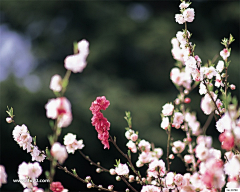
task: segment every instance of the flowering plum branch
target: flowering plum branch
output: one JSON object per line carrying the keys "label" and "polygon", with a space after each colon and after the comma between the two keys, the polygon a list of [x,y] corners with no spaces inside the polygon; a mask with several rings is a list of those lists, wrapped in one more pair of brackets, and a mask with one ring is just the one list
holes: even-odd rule
{"label": "flowering plum branch", "polygon": [[[94,188],[105,191],[115,191],[114,186],[109,184],[108,188],[95,184],[90,175],[84,179],[79,176],[75,168],[70,171],[63,165],[69,154],[78,151],[82,157],[92,165],[97,167],[96,171],[99,173],[103,171],[116,176],[117,181],[122,180],[128,188],[124,191],[138,191],[130,183],[134,182],[141,187],[141,192],[196,191],[208,192],[213,191],[221,191],[224,186],[228,188],[240,188],[240,109],[236,97],[232,97],[230,90],[235,90],[236,86],[228,82],[228,68],[230,63],[229,59],[231,51],[230,44],[235,41],[231,33],[228,39],[224,38],[221,43],[226,47],[219,52],[222,59],[215,66],[218,56],[204,65],[199,56],[195,54],[195,45],[190,40],[192,34],[188,31],[187,24],[193,22],[195,17],[195,10],[190,8],[191,2],[181,1],[179,7],[181,12],[175,15],[175,19],[178,24],[184,24],[184,30],[176,32],[176,37],[172,38],[172,54],[177,63],[170,73],[170,78],[179,92],[176,99],[163,105],[161,113],[161,122],[160,127],[165,130],[168,136],[167,143],[166,165],[162,158],[163,152],[162,148],[157,148],[148,141],[139,138],[138,132],[133,129],[130,111],[126,113],[125,119],[128,125],[125,135],[128,141],[126,145],[127,154],[119,147],[116,141],[116,137],[112,137],[109,132],[111,124],[102,112],[109,107],[110,101],[104,96],[97,97],[92,103],[89,109],[92,113],[91,122],[98,134],[98,138],[106,149],[110,148],[110,142],[125,159],[127,163],[122,163],[117,159],[115,167],[108,169],[93,161],[81,151],[85,146],[82,139],[78,140],[76,135],[69,133],[64,136],[63,144],[58,140],[63,128],[70,126],[72,119],[71,103],[64,95],[68,86],[71,73],[81,73],[87,65],[87,57],[89,53],[89,42],[84,39],[74,45],[74,54],[66,57],[64,61],[64,66],[67,70],[64,78],[57,74],[51,77],[50,87],[56,97],[49,100],[45,106],[47,118],[51,119],[50,126],[53,132],[48,138],[51,148],[46,147],[45,151],[38,149],[36,137],[32,137],[26,125],[17,125],[14,120],[13,108],[6,108],[8,116],[5,120],[9,123],[14,123],[13,137],[20,147],[32,156],[32,161],[38,161],[33,163],[22,162],[18,168],[18,175],[25,192],[43,192],[43,189],[38,188],[36,180],[42,173],[42,169],[39,163],[46,159],[50,161],[50,170],[45,172],[46,177],[50,182],[49,190],[55,192],[59,191],[66,192],[61,183],[54,181],[56,167],[86,184],[87,188]],[[200,107],[204,114],[209,115],[202,129],[194,111],[193,113],[188,106],[191,104],[190,92],[199,86],[199,94],[203,96],[200,103]],[[215,127],[220,133],[219,138],[221,149],[225,150],[222,156],[222,151],[212,147],[212,137],[205,134],[212,121],[214,115],[216,123]],[[185,163],[187,173],[183,174],[174,172],[170,166],[176,155]],[[182,140],[174,140],[172,134],[173,128],[182,130],[186,134]],[[0,187],[6,180],[5,168],[0,165]],[[147,166],[145,178],[136,168]],[[131,157],[132,153],[138,153],[138,159],[135,165]],[[134,174],[130,176],[130,169]]]}

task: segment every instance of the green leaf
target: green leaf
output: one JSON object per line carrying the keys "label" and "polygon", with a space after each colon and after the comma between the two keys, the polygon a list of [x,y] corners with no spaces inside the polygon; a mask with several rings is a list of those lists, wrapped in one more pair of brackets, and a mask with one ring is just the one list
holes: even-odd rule
{"label": "green leaf", "polygon": [[36,146],[36,137],[37,136],[33,137],[33,141],[35,146]]}
{"label": "green leaf", "polygon": [[77,42],[73,42],[73,50],[74,54],[77,54],[78,52],[78,43]]}

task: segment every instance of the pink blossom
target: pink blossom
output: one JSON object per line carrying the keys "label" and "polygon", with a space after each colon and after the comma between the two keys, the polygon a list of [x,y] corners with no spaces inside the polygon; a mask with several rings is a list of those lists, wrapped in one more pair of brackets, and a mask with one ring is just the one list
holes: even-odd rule
{"label": "pink blossom", "polygon": [[45,106],[46,112],[46,116],[49,118],[54,119],[58,119],[58,127],[65,127],[69,126],[72,120],[71,105],[71,103],[64,97],[60,97],[55,99],[50,99],[46,105]]}
{"label": "pink blossom", "polygon": [[232,149],[234,146],[234,138],[233,134],[229,131],[225,131],[219,135],[219,141],[221,142],[221,146],[223,150],[224,149],[228,151]]}
{"label": "pink blossom", "polygon": [[[215,107],[215,106],[210,96],[208,95],[210,94],[207,94],[202,98],[201,103],[201,108],[203,112],[207,115],[208,115],[212,112],[214,111]],[[215,93],[211,92],[211,95],[214,101],[216,101],[217,97],[217,95]]]}
{"label": "pink blossom", "polygon": [[23,186],[25,188],[30,188],[30,189],[37,185],[36,178],[37,178],[41,175],[42,171],[42,169],[38,162],[32,163],[28,163],[23,162],[23,163],[19,165],[18,170],[18,174],[20,182]]}
{"label": "pink blossom", "polygon": [[32,178],[37,178],[41,175],[42,171],[42,169],[38,162],[34,162],[36,163],[29,163],[28,166],[28,176]]}
{"label": "pink blossom", "polygon": [[136,153],[137,152],[137,148],[135,143],[132,141],[130,139],[126,145],[131,151],[131,152]]}
{"label": "pink blossom", "polygon": [[183,187],[186,183],[186,179],[180,174],[176,174],[174,177],[174,182],[179,188]]}
{"label": "pink blossom", "polygon": [[183,143],[183,142],[179,140],[180,141],[177,141],[173,142],[173,144],[172,149],[173,153],[178,154],[176,153],[181,153],[185,148],[185,143]]}
{"label": "pink blossom", "polygon": [[161,128],[165,129],[166,131],[169,125],[169,118],[167,117],[163,117],[162,121],[160,127],[161,125]]}
{"label": "pink blossom", "polygon": [[180,129],[180,126],[183,122],[184,118],[183,114],[179,112],[175,112],[174,115],[172,126],[173,126],[178,129],[179,127]]}
{"label": "pink blossom", "polygon": [[128,166],[126,164],[122,164],[120,162],[116,168],[115,169],[115,173],[116,171],[117,175],[128,175],[129,171]]}
{"label": "pink blossom", "polygon": [[5,167],[2,165],[0,165],[0,188],[2,185],[3,184],[7,183],[7,175],[5,171]]}
{"label": "pink blossom", "polygon": [[196,157],[201,161],[203,161],[207,159],[209,152],[208,154],[208,149],[205,145],[205,143],[201,143],[197,145],[196,148],[195,153],[196,151]]}
{"label": "pink blossom", "polygon": [[36,161],[41,162],[45,159],[46,155],[45,155],[39,150],[37,146],[33,146],[30,155],[31,153],[32,159],[32,161]]}
{"label": "pink blossom", "polygon": [[56,74],[57,75],[52,76],[50,84],[50,89],[56,92],[60,92],[62,89],[62,79],[60,75]]}
{"label": "pink blossom", "polygon": [[59,161],[60,164],[64,164],[62,163],[67,159],[68,155],[65,147],[60,144],[61,143],[56,142],[52,145],[51,150],[51,155],[58,161]]}
{"label": "pink blossom", "polygon": [[221,60],[219,60],[216,67],[217,72],[220,73],[223,71],[224,67],[224,62]]}
{"label": "pink blossom", "polygon": [[215,83],[214,85],[219,88],[220,86],[224,87],[224,85],[222,81],[222,79],[220,75],[221,74],[216,74],[216,78]]}
{"label": "pink blossom", "polygon": [[75,73],[80,72],[82,72],[84,68],[85,68],[87,64],[86,59],[89,53],[89,45],[88,41],[84,40],[78,42],[78,47],[79,53],[74,55],[67,56],[64,61],[65,65],[64,65],[66,69],[70,70]]}
{"label": "pink blossom", "polygon": [[163,154],[163,150],[160,148],[154,148],[153,153],[156,155],[153,155],[157,157],[157,159],[161,158],[161,157]]}
{"label": "pink blossom", "polygon": [[15,126],[13,131],[12,134],[15,141],[18,142],[20,141],[20,138],[23,133],[28,133],[28,129],[27,129],[26,125],[23,124],[22,126],[17,125]]}
{"label": "pink blossom", "polygon": [[231,131],[232,127],[231,117],[230,117],[228,112],[227,112],[216,122],[216,126],[217,130],[221,133],[225,131],[223,130],[226,130]]}
{"label": "pink blossom", "polygon": [[185,23],[185,20],[183,15],[181,14],[175,14],[175,19],[177,23],[181,24]]}
{"label": "pink blossom", "polygon": [[138,157],[139,162],[138,163],[142,165],[148,163],[152,161],[152,157],[150,152],[145,152],[143,151]]}
{"label": "pink blossom", "polygon": [[195,158],[191,155],[185,155],[184,157],[184,161],[189,164],[193,162],[193,158]]}
{"label": "pink blossom", "polygon": [[179,6],[181,10],[182,9],[188,8],[189,4],[190,3],[186,3],[184,0]]}
{"label": "pink blossom", "polygon": [[97,97],[96,100],[92,102],[90,109],[92,112],[92,114],[94,114],[100,111],[101,110],[106,110],[110,104],[109,100],[107,100],[105,96],[101,96],[103,97]]}
{"label": "pink blossom", "polygon": [[211,67],[205,68],[205,73],[204,73],[208,79],[212,79],[214,75],[215,77],[217,73],[214,67],[212,65]]}
{"label": "pink blossom", "polygon": [[164,116],[171,116],[173,112],[174,108],[174,106],[172,104],[168,103],[166,104],[161,108],[163,108],[162,112]]}
{"label": "pink blossom", "polygon": [[159,187],[152,185],[144,185],[141,190],[141,192],[160,192],[161,191]]}
{"label": "pink blossom", "polygon": [[230,53],[226,48],[224,49],[220,52],[220,56],[224,59],[222,60],[226,60],[230,55]]}
{"label": "pink blossom", "polygon": [[239,176],[240,174],[240,160],[236,155],[234,156],[229,160],[225,163],[224,168],[225,173],[230,176],[235,177]]}
{"label": "pink blossom", "polygon": [[194,9],[192,8],[188,8],[183,12],[184,20],[188,22],[192,22],[194,20],[195,12],[194,14]]}
{"label": "pink blossom", "polygon": [[185,63],[187,69],[188,67],[189,71],[193,71],[193,70],[197,69],[197,63],[195,58],[191,56],[189,56]]}
{"label": "pink blossom", "polygon": [[131,135],[135,133],[134,130],[130,129],[125,132],[125,136],[129,141],[131,139]]}
{"label": "pink blossom", "polygon": [[206,146],[208,148],[210,148],[212,145],[212,138],[213,137],[209,136],[200,135],[199,137],[198,135],[196,142],[197,140],[197,144],[202,144]]}
{"label": "pink blossom", "polygon": [[174,189],[175,188],[174,179],[174,173],[172,172],[168,172],[165,178],[165,182],[167,187],[170,189]]}
{"label": "pink blossom", "polygon": [[153,177],[158,178],[160,175],[161,177],[165,175],[166,171],[165,162],[164,164],[163,160],[156,160],[156,159],[150,163],[147,171],[148,175],[148,177]]}
{"label": "pink blossom", "polygon": [[205,171],[202,175],[201,179],[206,186],[208,188],[212,188],[221,189],[225,184],[225,176],[223,170],[223,164],[222,160],[212,158],[206,162],[206,167]]}
{"label": "pink blossom", "polygon": [[145,140],[141,140],[138,145],[139,149],[142,151],[149,152],[151,148],[151,144],[147,141]]}
{"label": "pink blossom", "polygon": [[135,133],[130,136],[131,140],[135,142],[138,138],[138,135]]}
{"label": "pink blossom", "polygon": [[69,153],[73,153],[76,151],[74,150],[81,149],[84,147],[83,140],[76,141],[78,140],[76,140],[76,135],[71,134],[73,133],[68,133],[68,134],[64,136],[64,144],[66,147],[67,152]]}

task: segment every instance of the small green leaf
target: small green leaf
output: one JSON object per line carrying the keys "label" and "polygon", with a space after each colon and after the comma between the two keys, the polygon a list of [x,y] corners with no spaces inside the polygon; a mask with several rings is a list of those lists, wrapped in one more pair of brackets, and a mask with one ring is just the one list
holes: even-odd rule
{"label": "small green leaf", "polygon": [[37,136],[33,137],[33,141],[35,146],[36,146],[36,137]]}
{"label": "small green leaf", "polygon": [[78,52],[78,43],[77,42],[73,42],[73,50],[74,54],[77,54]]}

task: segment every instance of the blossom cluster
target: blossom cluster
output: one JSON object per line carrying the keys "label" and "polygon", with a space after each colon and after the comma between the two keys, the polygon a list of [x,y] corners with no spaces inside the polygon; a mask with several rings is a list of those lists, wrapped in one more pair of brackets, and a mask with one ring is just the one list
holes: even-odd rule
{"label": "blossom cluster", "polygon": [[101,110],[106,110],[110,104],[110,102],[105,98],[107,97],[103,96],[101,97],[97,97],[95,101],[92,102],[90,109],[92,112],[93,116],[91,120],[92,121],[92,125],[96,127],[95,128],[98,133],[98,138],[102,143],[104,145],[104,149],[107,148],[109,149],[109,140],[108,142],[109,137],[110,123],[103,115],[101,112]]}
{"label": "blossom cluster", "polygon": [[190,4],[190,3],[184,1],[179,5],[181,13],[182,14],[176,14],[175,17],[177,23],[182,24],[186,22],[192,22],[194,19],[195,13],[193,8],[188,8]]}
{"label": "blossom cluster", "polygon": [[22,185],[25,188],[29,189],[33,189],[33,187],[38,185],[38,183],[36,179],[41,175],[42,171],[42,169],[38,162],[33,163],[29,163],[23,162],[23,163],[19,165],[18,170],[19,181]]}
{"label": "blossom cluster", "polygon": [[83,140],[78,140],[77,142],[76,137],[77,136],[71,133],[68,133],[68,134],[64,136],[64,144],[66,147],[66,149],[68,153],[73,153],[74,155],[75,150],[80,149],[82,149],[84,147]]}
{"label": "blossom cluster", "polygon": [[[105,171],[116,176],[117,181],[123,180],[133,191],[137,191],[129,184],[135,182],[141,185],[141,192],[198,191],[204,192],[219,191],[225,186],[229,188],[240,188],[240,110],[236,100],[227,95],[228,87],[233,91],[236,87],[227,83],[227,69],[229,65],[228,59],[231,50],[229,46],[234,39],[230,36],[230,40],[224,39],[222,44],[226,46],[220,53],[222,59],[215,64],[210,61],[204,66],[200,57],[193,52],[195,47],[190,40],[191,34],[187,29],[186,23],[194,20],[195,14],[194,9],[189,7],[191,3],[181,0],[180,9],[181,14],[175,14],[176,23],[185,24],[185,30],[177,32],[175,36],[171,41],[173,47],[171,51],[173,56],[177,63],[170,73],[170,78],[180,93],[174,101],[163,105],[161,113],[162,120],[160,126],[168,135],[166,162],[161,158],[163,154],[162,148],[155,148],[154,144],[144,139],[140,139],[137,132],[132,129],[130,113],[126,113],[126,119],[129,126],[124,134],[128,141],[126,145],[129,150],[127,155],[116,145],[116,140],[109,136],[110,122],[103,116],[102,111],[107,109],[110,103],[105,96],[98,97],[92,103],[90,109],[93,115],[91,122],[98,134],[98,138],[106,149],[110,149],[109,142],[110,140],[120,153],[127,159],[128,163],[123,164],[118,161],[114,169],[105,169],[98,163],[93,162],[80,151],[81,155],[93,165],[97,166],[97,172]],[[64,66],[68,70],[64,78],[56,74],[51,78],[50,89],[54,91],[57,98],[49,100],[45,107],[47,117],[56,121],[52,128],[54,133],[49,138],[51,146],[50,152],[46,149],[46,154],[36,146],[36,138],[32,138],[26,126],[15,126],[12,133],[15,141],[32,156],[32,161],[42,162],[47,156],[51,163],[49,179],[53,180],[56,165],[69,174],[68,168],[61,166],[67,158],[69,153],[73,154],[84,147],[83,140],[76,140],[77,136],[71,133],[65,135],[63,141],[64,145],[57,141],[63,127],[68,127],[72,121],[71,103],[63,96],[66,89],[71,71],[75,73],[83,71],[87,64],[86,59],[89,53],[89,44],[85,39],[76,44],[74,55],[67,56],[64,62]],[[42,169],[38,162],[28,164],[24,162],[18,168],[19,181],[25,188],[24,192],[41,192],[44,190],[37,188],[36,179],[42,174]],[[205,115],[210,117],[202,128],[195,113],[190,111],[187,107],[192,101],[187,95],[199,84],[199,93],[202,97],[200,107]],[[222,150],[215,149],[212,145],[213,141],[212,137],[206,135],[206,129],[213,115],[216,121],[216,129],[220,132],[219,139]],[[109,185],[107,189],[100,185],[95,185],[90,176],[83,180],[77,174],[73,168],[71,175],[87,184],[87,188],[98,188],[99,190],[112,191],[115,186]],[[172,172],[170,166],[176,155],[185,163],[187,172],[183,174]],[[171,134],[172,129],[179,129],[186,133],[186,138],[174,140]],[[60,182],[51,182],[50,188],[53,192],[66,191]],[[6,180],[5,168],[0,165],[0,187]],[[137,169],[146,165],[146,177],[142,176]],[[14,122],[12,109],[7,112],[11,116],[6,119],[8,123]],[[131,152],[138,155],[135,166],[131,161]],[[130,168],[135,175],[130,175]],[[222,92],[222,97],[217,94]]]}
{"label": "blossom cluster", "polygon": [[12,133],[14,139],[19,145],[19,146],[23,148],[23,150],[27,150],[27,153],[30,153],[32,157],[32,161],[37,161],[42,162],[45,158],[46,157],[43,151],[39,150],[37,146],[32,144],[33,139],[30,134],[26,125],[23,124],[22,126],[16,125]]}

